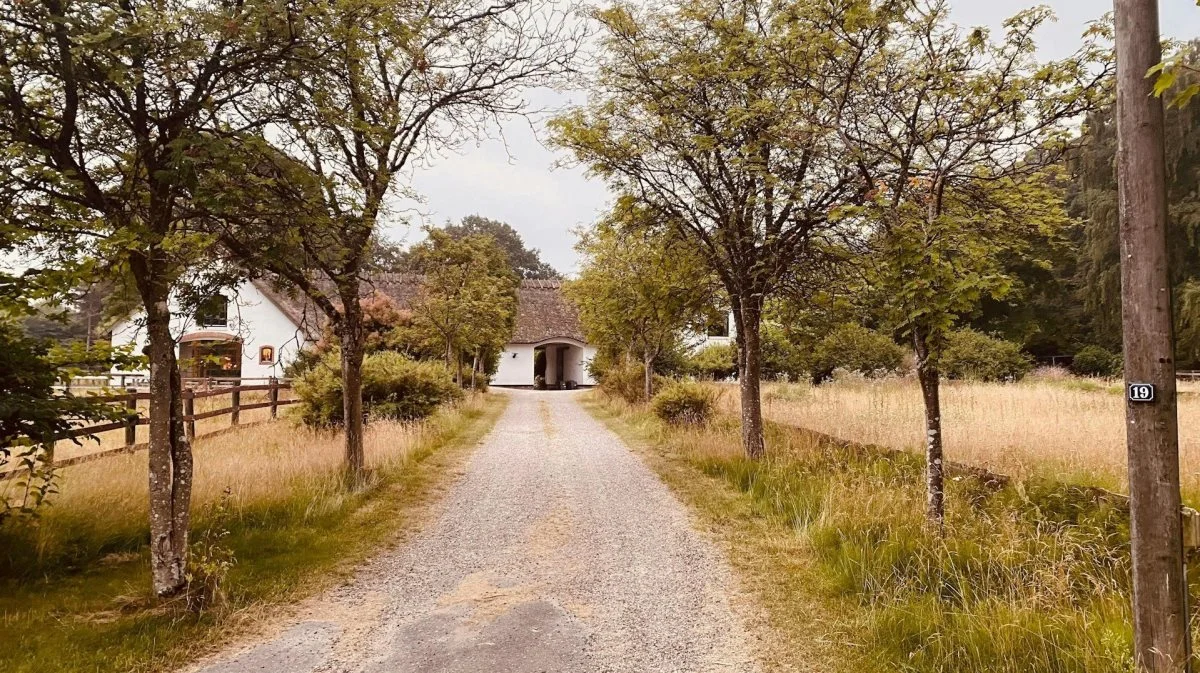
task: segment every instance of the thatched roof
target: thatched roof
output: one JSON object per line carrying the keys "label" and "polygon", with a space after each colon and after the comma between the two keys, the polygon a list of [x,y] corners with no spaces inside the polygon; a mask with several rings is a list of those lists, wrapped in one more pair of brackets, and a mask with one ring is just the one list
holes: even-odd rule
{"label": "thatched roof", "polygon": [[[566,338],[581,342],[585,341],[576,309],[561,293],[561,280],[523,280],[518,291],[518,312],[515,331],[510,343],[525,344],[537,343],[558,338]],[[314,340],[318,338],[326,318],[303,294],[279,288],[266,281],[258,280],[253,284],[296,325]],[[378,292],[393,300],[400,308],[408,308],[419,290],[423,279],[420,275],[388,273],[371,275],[363,284],[363,296]]]}

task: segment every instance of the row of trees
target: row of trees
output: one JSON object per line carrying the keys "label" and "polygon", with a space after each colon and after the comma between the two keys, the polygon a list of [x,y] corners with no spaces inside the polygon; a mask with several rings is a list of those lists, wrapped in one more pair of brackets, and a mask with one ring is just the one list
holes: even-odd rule
{"label": "row of trees", "polygon": [[603,27],[603,58],[590,86],[591,102],[553,121],[554,140],[631,201],[654,214],[622,229],[663,231],[698,256],[721,285],[735,320],[744,450],[752,458],[765,451],[760,400],[761,326],[774,298],[790,298],[808,310],[835,295],[845,305],[870,299],[888,328],[908,341],[915,352],[926,412],[929,519],[940,526],[944,511],[939,359],[951,331],[975,313],[986,298],[1003,299],[1016,284],[1008,262],[1033,257],[1029,242],[1059,230],[1069,221],[1057,188],[1059,167],[1073,137],[1073,121],[1109,101],[1112,62],[1104,26],[1094,26],[1081,50],[1060,61],[1038,62],[1032,34],[1052,17],[1046,8],[1025,11],[1006,21],[1000,37],[980,29],[965,33],[950,23],[946,2],[886,3],[868,1],[788,3],[683,0],[661,9],[621,4],[596,14]]}
{"label": "row of trees", "polygon": [[523,112],[522,89],[549,84],[570,67],[583,29],[544,0],[519,0],[497,4],[467,0],[437,0],[420,4],[347,0],[328,2],[245,0],[90,1],[37,0],[0,6],[0,244],[34,262],[24,273],[0,283],[5,301],[14,305],[51,296],[99,276],[124,289],[145,315],[150,376],[150,517],[153,588],[162,597],[185,587],[192,472],[191,449],[183,433],[181,385],[170,326],[173,308],[247,276],[266,276],[305,295],[339,334],[348,469],[352,484],[363,476],[361,369],[364,349],[362,281],[379,223],[387,219],[390,199],[408,193],[398,176],[425,158],[485,133],[497,119]]}

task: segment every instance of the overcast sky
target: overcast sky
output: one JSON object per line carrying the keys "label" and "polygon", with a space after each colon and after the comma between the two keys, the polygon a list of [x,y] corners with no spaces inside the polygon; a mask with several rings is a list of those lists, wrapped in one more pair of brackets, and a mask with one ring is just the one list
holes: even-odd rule
{"label": "overcast sky", "polygon": [[[421,237],[418,226],[424,222],[439,224],[475,213],[510,223],[523,236],[528,246],[539,248],[544,259],[563,272],[572,272],[576,266],[572,228],[592,222],[608,203],[609,194],[599,181],[586,178],[581,168],[562,169],[552,166],[562,155],[544,146],[545,132],[541,122],[512,121],[503,128],[505,141],[490,141],[461,150],[459,154],[446,157],[408,177],[410,186],[422,196],[423,202],[415,206],[420,213],[409,213],[410,225],[393,224],[385,229],[387,236],[411,242]],[[1085,25],[1111,9],[1108,0],[1044,0],[1056,13],[1059,21],[1043,30],[1037,37],[1043,58],[1062,58],[1078,48]],[[1039,3],[1035,0],[952,0],[956,22],[964,26],[982,25],[997,28],[1004,19],[1022,9]],[[1182,39],[1200,36],[1200,9],[1193,0],[1160,0],[1160,23],[1164,35]],[[573,103],[570,97],[558,97],[559,102]]]}

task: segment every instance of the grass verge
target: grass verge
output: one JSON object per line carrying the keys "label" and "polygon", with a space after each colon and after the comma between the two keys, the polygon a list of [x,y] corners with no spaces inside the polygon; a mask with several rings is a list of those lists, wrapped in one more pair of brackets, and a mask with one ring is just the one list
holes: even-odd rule
{"label": "grass verge", "polygon": [[282,422],[228,435],[214,446],[198,445],[193,534],[198,540],[205,531],[222,531],[220,543],[237,558],[223,585],[226,599],[220,606],[196,613],[151,603],[145,523],[145,466],[117,462],[140,460],[132,455],[68,469],[60,496],[38,520],[0,528],[0,629],[6,646],[0,649],[0,669],[8,673],[109,671],[150,672],[171,670],[276,616],[281,608],[349,577],[357,564],[409,532],[426,504],[448,483],[456,466],[492,426],[507,402],[502,394],[476,397],[417,425],[373,424],[366,444],[373,477],[367,486],[350,494],[340,487],[338,436],[311,432]]}
{"label": "grass verge", "polygon": [[[1128,512],[1090,490],[1043,479],[1026,479],[998,489],[967,475],[949,484],[947,527],[943,538],[923,524],[923,466],[919,455],[885,455],[854,444],[823,439],[799,429],[770,425],[768,458],[756,462],[742,458],[736,421],[724,417],[703,428],[668,428],[643,411],[596,397],[588,401],[589,410],[643,450],[649,464],[694,508],[728,548],[730,560],[769,616],[766,661],[769,670],[952,672],[1125,672],[1131,670],[1130,586]],[[1200,585],[1194,570],[1190,581],[1194,592]]]}

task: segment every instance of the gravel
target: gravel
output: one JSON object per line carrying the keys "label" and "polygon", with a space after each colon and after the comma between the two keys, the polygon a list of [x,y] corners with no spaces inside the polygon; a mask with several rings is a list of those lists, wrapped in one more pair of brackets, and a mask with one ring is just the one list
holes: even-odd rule
{"label": "gravel", "polygon": [[435,520],[408,543],[386,553],[365,567],[353,582],[312,603],[301,618],[264,643],[224,655],[200,669],[204,673],[321,671],[331,673],[604,671],[700,673],[758,671],[744,626],[730,607],[732,584],[728,567],[716,549],[693,529],[687,511],[616,436],[580,408],[576,393],[511,391],[511,404],[444,499]]}

